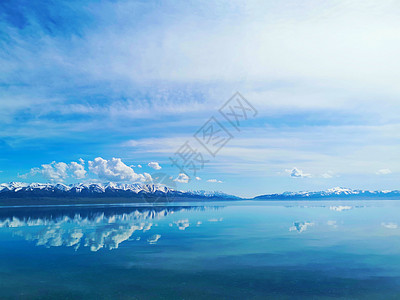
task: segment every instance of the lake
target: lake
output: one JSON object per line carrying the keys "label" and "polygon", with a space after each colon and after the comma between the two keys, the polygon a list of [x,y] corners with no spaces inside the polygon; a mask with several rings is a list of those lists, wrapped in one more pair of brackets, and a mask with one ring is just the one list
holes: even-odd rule
{"label": "lake", "polygon": [[16,207],[0,208],[0,299],[267,299],[333,299],[400,299],[400,201],[302,201],[294,202],[264,201],[237,201],[239,202],[182,203],[163,206],[128,205],[43,207]]}

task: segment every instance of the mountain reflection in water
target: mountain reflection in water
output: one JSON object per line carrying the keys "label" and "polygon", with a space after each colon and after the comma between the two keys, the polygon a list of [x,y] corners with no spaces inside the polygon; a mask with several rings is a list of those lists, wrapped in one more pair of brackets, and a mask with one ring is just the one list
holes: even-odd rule
{"label": "mountain reflection in water", "polygon": [[[214,207],[153,207],[147,208],[105,207],[99,208],[85,207],[85,208],[31,209],[29,211],[17,209],[0,212],[0,228],[14,228],[14,235],[22,237],[28,241],[34,241],[37,246],[54,247],[72,247],[76,250],[81,247],[88,247],[91,251],[95,252],[103,248],[110,250],[117,249],[121,243],[130,240],[141,240],[141,234],[150,230],[153,226],[157,226],[156,221],[177,212],[190,211],[201,211],[218,208]],[[175,225],[181,230],[189,226],[189,220],[179,220],[169,226]],[[148,244],[156,244],[161,237],[157,232],[146,240]]]}

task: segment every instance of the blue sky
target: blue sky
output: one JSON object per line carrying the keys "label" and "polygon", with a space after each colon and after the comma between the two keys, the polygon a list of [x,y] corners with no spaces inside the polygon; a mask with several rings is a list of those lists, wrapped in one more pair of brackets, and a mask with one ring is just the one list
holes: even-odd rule
{"label": "blue sky", "polygon": [[[398,189],[400,166],[398,156],[400,152],[400,88],[398,84],[400,61],[399,3],[392,1],[251,1],[216,1],[211,4],[197,1],[1,1],[0,10],[0,181],[45,182],[113,181],[130,182],[143,180],[145,173],[164,172],[175,179],[180,189],[196,189],[217,190],[244,196],[287,191],[327,189],[334,186],[371,189]],[[243,122],[240,132],[221,120],[234,137],[196,175],[202,179],[185,183],[169,159],[212,116],[219,116],[218,110],[238,90],[258,111],[258,115]],[[156,161],[162,169],[156,170],[147,165]]]}

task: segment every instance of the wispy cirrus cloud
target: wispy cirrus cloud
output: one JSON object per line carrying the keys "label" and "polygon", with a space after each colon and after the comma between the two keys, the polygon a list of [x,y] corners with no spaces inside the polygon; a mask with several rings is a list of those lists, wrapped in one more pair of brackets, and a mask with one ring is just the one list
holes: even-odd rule
{"label": "wispy cirrus cloud", "polygon": [[[342,111],[351,108],[363,108],[366,101],[374,105],[369,112],[389,106],[395,108],[395,95],[399,92],[395,79],[400,69],[396,64],[396,50],[400,47],[394,25],[399,22],[395,12],[398,6],[390,0],[372,4],[361,2],[356,5],[351,1],[344,1],[335,6],[314,1],[302,5],[286,4],[285,9],[270,2],[249,1],[245,4],[220,1],[217,10],[214,5],[194,2],[177,5],[166,3],[156,6],[151,3],[102,1],[95,6],[89,1],[85,4],[52,4],[39,13],[37,6],[24,4],[24,15],[16,15],[9,5],[4,5],[3,27],[9,39],[0,55],[3,81],[11,86],[24,84],[24,88],[12,91],[9,96],[14,98],[19,92],[19,100],[6,102],[15,106],[16,112],[29,108],[37,114],[98,115],[153,118],[154,114],[185,113],[206,110],[218,99],[225,99],[228,90],[251,86],[247,94],[258,108],[266,111],[320,109]],[[60,93],[52,106],[36,104],[50,101],[48,93],[61,92],[71,87],[86,101],[73,101],[68,93]],[[365,88],[389,95],[378,101],[356,96]],[[94,87],[101,90],[102,97],[93,91]],[[242,36],[242,43],[237,43],[237,36]],[[69,20],[72,15],[75,21],[73,25]],[[260,81],[266,88],[260,90]],[[51,22],[56,15],[58,22]],[[278,80],[284,84],[273,84]],[[356,19],[358,26],[353,26]],[[387,55],[376,55],[383,52]]]}

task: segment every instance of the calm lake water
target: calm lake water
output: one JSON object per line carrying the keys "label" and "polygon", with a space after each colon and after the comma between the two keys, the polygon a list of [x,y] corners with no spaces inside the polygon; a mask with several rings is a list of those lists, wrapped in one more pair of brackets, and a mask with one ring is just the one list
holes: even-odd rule
{"label": "calm lake water", "polygon": [[141,206],[114,206],[39,208],[0,208],[0,299],[267,299],[329,299],[333,298],[354,299],[400,299],[400,201],[268,202],[211,203],[198,205],[177,205],[151,207]]}

